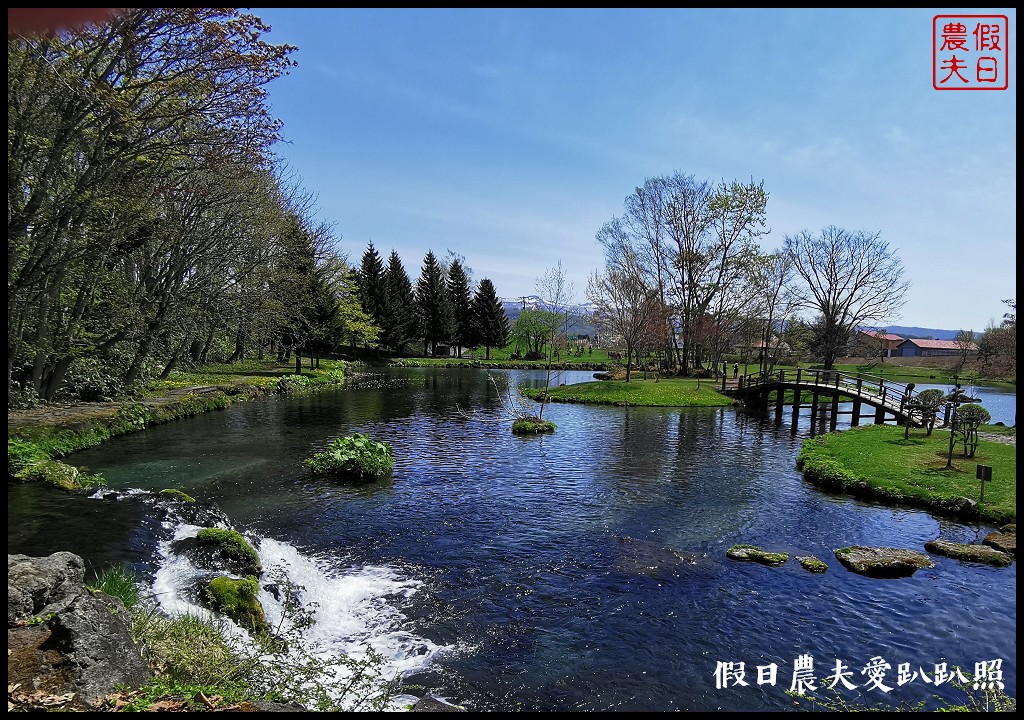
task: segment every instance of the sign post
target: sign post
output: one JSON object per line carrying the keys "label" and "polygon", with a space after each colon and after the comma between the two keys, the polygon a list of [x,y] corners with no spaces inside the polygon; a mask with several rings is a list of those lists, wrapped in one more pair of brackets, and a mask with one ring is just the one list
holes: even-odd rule
{"label": "sign post", "polygon": [[984,490],[986,482],[991,482],[992,478],[992,467],[978,464],[976,471],[976,478],[981,482],[980,502],[984,502]]}

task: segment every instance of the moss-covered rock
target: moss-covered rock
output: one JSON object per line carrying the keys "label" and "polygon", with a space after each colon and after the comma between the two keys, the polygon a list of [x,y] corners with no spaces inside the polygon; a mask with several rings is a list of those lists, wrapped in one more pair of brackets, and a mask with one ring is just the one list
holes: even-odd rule
{"label": "moss-covered rock", "polygon": [[208,607],[227,616],[243,627],[257,634],[265,634],[269,632],[269,627],[266,621],[264,611],[258,598],[259,586],[257,579],[251,576],[239,580],[225,576],[215,577],[206,587],[203,596]]}
{"label": "moss-covered rock", "polygon": [[183,492],[176,489],[167,488],[160,491],[160,495],[173,499],[188,503],[195,503],[195,499]]}
{"label": "moss-covered rock", "polygon": [[744,544],[737,544],[727,550],[726,555],[731,559],[745,561],[752,561],[771,566],[778,566],[783,564],[789,559],[789,554],[784,552],[774,552],[766,551],[757,546]]}
{"label": "moss-covered rock", "polygon": [[925,548],[928,552],[964,561],[977,562],[1002,567],[1010,566],[1013,561],[1012,556],[1005,552],[985,545],[957,543],[940,539],[927,542]]}
{"label": "moss-covered rock", "polygon": [[213,550],[223,559],[230,563],[230,568],[239,575],[249,575],[258,577],[262,574],[262,570],[258,554],[252,546],[238,531],[218,528],[204,528],[197,533],[196,540],[200,547]]}
{"label": "moss-covered rock", "polygon": [[15,479],[26,482],[46,482],[64,490],[70,491],[104,485],[105,481],[101,475],[88,473],[85,468],[75,467],[54,459],[48,459],[32,463],[23,468],[15,474]]}
{"label": "moss-covered rock", "polygon": [[1016,550],[1015,533],[995,532],[991,532],[982,541],[983,545],[993,548],[996,550],[1014,557],[1016,556]]}
{"label": "moss-covered rock", "polygon": [[910,576],[919,569],[934,567],[934,564],[926,554],[907,549],[897,548],[856,546],[834,549],[834,555],[848,570],[868,577],[879,578],[896,578]]}
{"label": "moss-covered rock", "polygon": [[804,569],[814,573],[825,573],[828,569],[828,564],[814,556],[800,556],[796,558]]}
{"label": "moss-covered rock", "polygon": [[512,429],[512,434],[525,435],[531,435],[547,433],[551,433],[555,431],[556,427],[555,423],[533,417],[528,418],[518,418],[513,422]]}

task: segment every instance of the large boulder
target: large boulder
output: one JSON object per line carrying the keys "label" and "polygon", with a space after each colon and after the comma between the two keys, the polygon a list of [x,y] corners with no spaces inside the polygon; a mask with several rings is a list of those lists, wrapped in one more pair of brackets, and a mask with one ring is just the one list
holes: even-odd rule
{"label": "large boulder", "polygon": [[926,554],[907,549],[882,547],[852,546],[833,550],[835,557],[850,571],[873,578],[896,578],[910,576],[919,569],[934,567],[934,564]]}
{"label": "large boulder", "polygon": [[150,669],[130,636],[128,612],[120,600],[99,592],[90,591],[84,584],[84,561],[73,553],[59,552],[44,558],[34,558],[22,555],[9,555],[8,662],[8,688],[15,687],[23,695],[58,699],[53,704],[63,709],[95,709],[119,687],[139,688],[149,681]]}

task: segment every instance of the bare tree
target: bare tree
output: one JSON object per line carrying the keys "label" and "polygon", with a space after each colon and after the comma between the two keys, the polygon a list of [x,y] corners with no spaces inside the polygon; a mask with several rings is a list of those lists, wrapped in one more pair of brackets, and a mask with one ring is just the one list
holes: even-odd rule
{"label": "bare tree", "polygon": [[541,405],[536,419],[542,420],[544,409],[548,400],[548,390],[551,384],[555,354],[558,349],[560,337],[564,339],[563,333],[567,329],[574,319],[571,306],[575,289],[572,283],[567,280],[566,272],[560,259],[556,266],[548,269],[536,282],[536,288],[546,311],[541,320],[544,324],[544,330],[547,343],[544,350],[545,358],[545,387],[540,399]]}
{"label": "bare tree", "polygon": [[855,329],[862,324],[883,324],[887,320],[897,317],[910,284],[902,278],[904,273],[900,259],[877,232],[852,231],[829,225],[816,236],[806,231],[784,238],[784,249],[793,264],[795,275],[791,290],[799,306],[818,314],[818,346],[826,369],[831,369]]}
{"label": "bare tree", "polygon": [[954,338],[954,342],[957,348],[960,358],[957,365],[956,372],[961,372],[965,366],[972,352],[977,349],[976,341],[976,336],[973,330],[959,330]]}
{"label": "bare tree", "polygon": [[589,279],[587,291],[588,300],[594,305],[593,322],[601,332],[618,337],[625,347],[626,361],[626,382],[630,382],[632,365],[630,358],[635,355],[638,363],[641,349],[650,335],[652,322],[663,318],[660,310],[662,306],[656,289],[649,287],[637,273],[631,272],[629,266],[613,266],[606,267],[605,274],[594,273]]}

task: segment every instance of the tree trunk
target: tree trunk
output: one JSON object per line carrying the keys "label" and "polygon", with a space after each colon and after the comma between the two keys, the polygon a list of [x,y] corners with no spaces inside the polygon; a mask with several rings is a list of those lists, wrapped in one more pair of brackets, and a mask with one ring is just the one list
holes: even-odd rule
{"label": "tree trunk", "polygon": [[300,351],[296,348],[295,357],[295,375],[301,375],[302,371],[301,362],[301,356]]}
{"label": "tree trunk", "polygon": [[49,402],[53,399],[63,380],[67,371],[72,363],[72,358],[68,357],[64,357],[57,362],[49,376],[45,390],[44,399]]}

